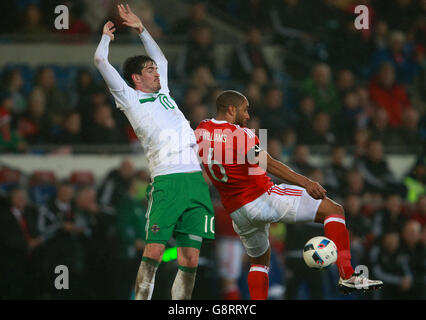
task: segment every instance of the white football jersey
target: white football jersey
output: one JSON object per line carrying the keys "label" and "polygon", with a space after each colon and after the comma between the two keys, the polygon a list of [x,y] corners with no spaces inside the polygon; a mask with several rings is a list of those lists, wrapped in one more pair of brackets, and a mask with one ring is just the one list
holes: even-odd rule
{"label": "white football jersey", "polygon": [[110,39],[108,35],[103,35],[95,54],[95,64],[105,80],[115,100],[117,107],[124,112],[132,126],[147,156],[149,168],[152,177],[165,174],[201,171],[201,167],[197,156],[198,148],[194,133],[187,120],[169,93],[167,74],[167,61],[160,49],[146,30],[139,35],[149,56],[156,62],[160,76],[161,89],[156,93],[146,93],[132,88],[125,82],[114,68],[109,63],[107,59]]}

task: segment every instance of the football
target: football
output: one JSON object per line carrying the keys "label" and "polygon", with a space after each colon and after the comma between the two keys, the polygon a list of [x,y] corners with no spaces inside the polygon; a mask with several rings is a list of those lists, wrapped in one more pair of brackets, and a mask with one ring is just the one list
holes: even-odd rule
{"label": "football", "polygon": [[330,266],[336,262],[338,253],[335,243],[331,240],[322,236],[318,236],[313,238],[306,242],[303,249],[303,257],[306,264],[310,268],[319,270],[324,269]]}

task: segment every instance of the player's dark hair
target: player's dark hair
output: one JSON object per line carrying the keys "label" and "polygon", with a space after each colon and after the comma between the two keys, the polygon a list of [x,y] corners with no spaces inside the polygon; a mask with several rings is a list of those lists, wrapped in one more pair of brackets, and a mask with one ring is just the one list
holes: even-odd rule
{"label": "player's dark hair", "polygon": [[155,65],[155,61],[150,57],[145,55],[140,55],[136,56],[130,57],[126,59],[123,65],[123,74],[124,78],[130,87],[135,88],[135,85],[132,79],[132,74],[141,74],[141,71],[145,66],[147,62],[153,62]]}
{"label": "player's dark hair", "polygon": [[232,90],[227,90],[225,91],[224,91],[220,94],[219,95],[216,100],[217,113],[222,113],[226,112],[229,106],[233,106],[237,107],[241,105],[246,99],[246,97],[242,94],[236,91]]}

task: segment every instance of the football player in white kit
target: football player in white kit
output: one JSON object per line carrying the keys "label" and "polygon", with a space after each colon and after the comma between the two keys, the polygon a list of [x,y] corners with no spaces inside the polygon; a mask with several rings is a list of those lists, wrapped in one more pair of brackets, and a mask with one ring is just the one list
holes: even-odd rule
{"label": "football player in white kit", "polygon": [[168,63],[161,50],[145,28],[140,20],[131,10],[129,6],[118,5],[118,10],[123,24],[137,31],[148,55],[141,55],[128,58],[123,65],[124,80],[108,61],[109,42],[114,39],[114,25],[110,20],[104,25],[102,38],[95,52],[94,61],[115,100],[117,106],[126,115],[143,147],[147,158],[152,181],[148,189],[149,204],[147,209],[146,244],[135,284],[135,299],[140,300],[151,299],[153,291],[156,272],[161,261],[165,246],[171,236],[175,236],[178,248],[178,271],[171,290],[172,300],[191,299],[198,263],[199,253],[203,238],[214,239],[214,213],[207,184],[203,178],[201,168],[197,156],[197,146],[194,133],[186,119],[169,93],[167,73]]}

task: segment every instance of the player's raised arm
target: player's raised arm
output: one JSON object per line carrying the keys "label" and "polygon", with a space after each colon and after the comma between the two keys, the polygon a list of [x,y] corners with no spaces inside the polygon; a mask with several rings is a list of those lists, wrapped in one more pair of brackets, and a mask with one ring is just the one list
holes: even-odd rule
{"label": "player's raised arm", "polygon": [[287,166],[281,162],[272,158],[268,153],[267,155],[267,172],[275,176],[292,184],[305,188],[309,195],[316,199],[324,199],[326,195],[326,191],[319,183],[315,182],[304,176],[297,173]]}
{"label": "player's raised arm", "polygon": [[163,88],[167,88],[167,72],[168,62],[162,51],[158,45],[146,29],[143,24],[139,17],[134,14],[131,10],[129,5],[124,6],[123,4],[118,5],[118,9],[120,17],[123,21],[123,25],[125,25],[135,30],[138,34],[142,42],[149,57],[150,57],[156,62],[160,76],[160,80]]}
{"label": "player's raised arm", "polygon": [[113,34],[115,30],[114,25],[110,20],[104,26],[103,30],[103,34],[100,42],[95,52],[94,57],[94,62],[97,68],[106,82],[110,90],[116,91],[120,91],[124,89],[127,85],[115,68],[110,64],[108,60],[109,46],[110,41],[115,39]]}

